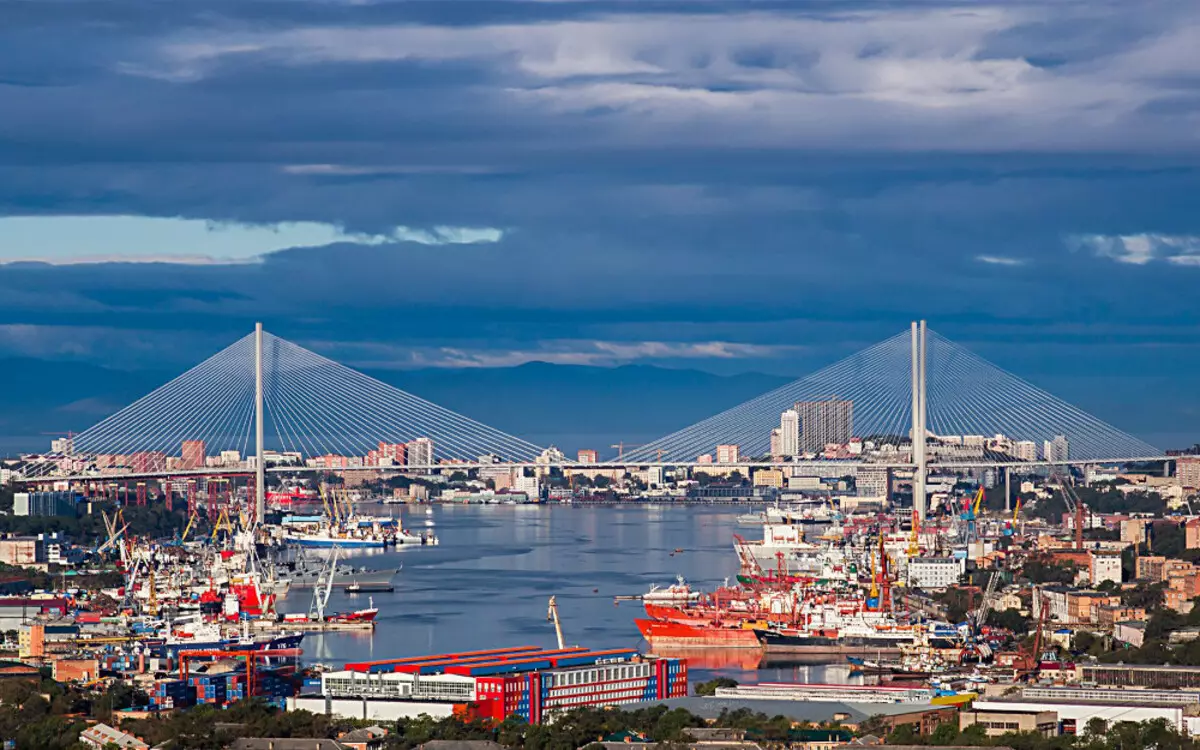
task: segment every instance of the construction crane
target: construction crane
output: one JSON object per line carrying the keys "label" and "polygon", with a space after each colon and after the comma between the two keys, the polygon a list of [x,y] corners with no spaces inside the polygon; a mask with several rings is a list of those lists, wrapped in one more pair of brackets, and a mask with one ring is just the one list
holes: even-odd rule
{"label": "construction crane", "polygon": [[980,632],[986,621],[988,615],[993,607],[997,588],[1000,577],[999,571],[994,571],[990,577],[986,586],[979,606],[973,615],[973,620],[976,632]]}
{"label": "construction crane", "polygon": [[1040,593],[1036,595],[1040,600],[1034,641],[1028,650],[1022,649],[1016,665],[1017,671],[1025,676],[1031,676],[1036,674],[1040,667],[1043,630],[1047,615],[1047,600]]}
{"label": "construction crane", "polygon": [[95,550],[97,554],[104,552],[107,548],[117,543],[120,537],[128,528],[128,523],[126,523],[118,529],[116,524],[123,523],[123,512],[119,509],[111,518],[102,510],[101,513],[106,531],[107,537],[106,541]]}
{"label": "construction crane", "polygon": [[1084,505],[1068,479],[1055,471],[1054,476],[1058,479],[1061,493],[1068,511],[1074,517],[1074,549],[1083,550],[1083,529]]}
{"label": "construction crane", "polygon": [[548,608],[547,621],[552,621],[554,625],[556,634],[558,649],[561,650],[565,649],[565,645],[555,596],[552,595],[549,599]]}
{"label": "construction crane", "polygon": [[[624,452],[626,448],[632,448],[643,447],[643,444],[628,444],[623,441],[619,441],[619,443],[611,445],[608,447],[618,449],[618,454],[617,459],[619,460],[623,458]],[[661,459],[661,451],[659,455]]]}

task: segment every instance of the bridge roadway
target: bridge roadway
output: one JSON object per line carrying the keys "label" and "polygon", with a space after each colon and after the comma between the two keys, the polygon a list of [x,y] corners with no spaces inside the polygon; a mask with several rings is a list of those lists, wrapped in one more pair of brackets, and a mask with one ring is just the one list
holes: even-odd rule
{"label": "bridge roadway", "polygon": [[[368,471],[391,474],[404,474],[435,471],[451,471],[487,468],[553,468],[575,470],[607,470],[623,468],[633,470],[659,467],[700,469],[709,468],[733,469],[775,468],[826,470],[836,467],[857,469],[861,467],[912,470],[916,465],[904,462],[876,462],[853,460],[834,460],[791,462],[747,461],[715,463],[669,461],[627,463],[615,460],[591,463],[573,462],[543,463],[532,462],[464,463],[369,467],[365,466],[341,467],[279,466],[266,468],[267,473],[284,475],[293,474],[336,473]],[[61,481],[96,482],[153,479],[186,479],[190,477],[220,477],[253,475],[255,469],[247,467],[212,467],[203,469],[95,474],[55,474],[13,479],[18,483],[37,484]],[[929,462],[926,468],[951,470],[999,468],[1031,468],[1057,466],[1084,466],[1168,461],[1176,459],[1168,455],[1127,458],[1052,461],[1045,460],[1010,462],[980,461]]]}

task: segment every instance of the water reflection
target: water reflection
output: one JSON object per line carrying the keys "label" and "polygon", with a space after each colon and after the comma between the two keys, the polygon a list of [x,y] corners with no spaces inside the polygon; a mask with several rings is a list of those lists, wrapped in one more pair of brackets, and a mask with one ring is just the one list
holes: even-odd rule
{"label": "water reflection", "polygon": [[[348,562],[375,567],[404,565],[394,582],[395,592],[371,594],[380,611],[374,636],[357,633],[309,634],[303,642],[308,660],[332,663],[523,645],[554,646],[554,627],[545,620],[548,596],[556,595],[566,641],[594,648],[646,648],[632,620],[642,614],[638,602],[614,603],[613,596],[643,593],[651,584],[668,584],[680,573],[700,588],[712,588],[737,573],[737,560],[731,545],[738,511],[724,508],[521,506],[436,506],[428,517],[425,508],[403,509],[403,525],[412,529],[432,519],[440,546],[347,552]],[[765,662],[757,652],[690,654],[692,675],[702,679],[708,672],[786,681],[850,681],[848,667]],[[328,609],[349,610],[366,606],[368,597],[334,590]],[[297,589],[279,603],[282,612],[305,612],[311,604],[311,591]]]}

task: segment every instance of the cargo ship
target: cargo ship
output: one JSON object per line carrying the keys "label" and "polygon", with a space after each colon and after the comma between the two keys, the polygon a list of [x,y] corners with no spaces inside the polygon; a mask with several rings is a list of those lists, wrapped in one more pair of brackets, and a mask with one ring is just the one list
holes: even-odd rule
{"label": "cargo ship", "polygon": [[734,546],[739,558],[742,575],[762,575],[772,570],[779,576],[797,575],[823,579],[847,579],[847,573],[851,572],[845,548],[829,542],[823,535],[821,543],[814,543],[807,540],[804,526],[797,524],[763,524],[763,538],[759,540],[747,540],[738,535],[734,535]]}
{"label": "cargo ship", "polygon": [[797,628],[774,628],[755,631],[766,652],[775,653],[837,655],[857,654],[881,657],[901,655],[901,647],[913,643],[912,633],[881,631],[863,627],[848,626],[842,628],[813,630]]}
{"label": "cargo ship", "polygon": [[[349,588],[356,585],[361,589],[383,589],[391,586],[393,578],[399,573],[400,568],[389,568],[373,569],[345,564],[338,564],[335,569],[331,585],[335,588]],[[282,579],[287,581],[290,588],[302,589],[313,588],[320,582],[324,564],[315,563],[306,557],[299,556],[292,560],[275,564],[275,574]]]}
{"label": "cargo ship", "polygon": [[644,639],[654,648],[661,646],[694,648],[699,647],[715,647],[723,649],[748,649],[761,651],[764,647],[757,636],[756,631],[745,622],[736,624],[694,624],[639,618],[634,621]]}
{"label": "cargo ship", "polygon": [[436,545],[439,541],[432,531],[413,532],[403,529],[395,519],[384,517],[354,517],[339,519],[330,519],[323,516],[288,516],[282,520],[280,538],[286,543],[302,547],[318,548],[367,549],[381,549],[395,545]]}

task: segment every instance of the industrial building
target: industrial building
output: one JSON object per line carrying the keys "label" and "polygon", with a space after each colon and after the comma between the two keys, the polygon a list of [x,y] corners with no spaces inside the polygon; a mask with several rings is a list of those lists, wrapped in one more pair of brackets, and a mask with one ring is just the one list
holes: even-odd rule
{"label": "industrial building", "polygon": [[1011,732],[1036,732],[1045,737],[1053,737],[1059,735],[1059,728],[1056,711],[1050,710],[1041,711],[1009,710],[964,710],[959,715],[960,730],[964,730],[972,726],[981,726],[988,737],[998,737]]}
{"label": "industrial building", "polygon": [[1132,694],[1125,700],[1118,699],[1109,701],[1072,700],[1039,698],[1034,700],[1009,698],[978,700],[973,703],[972,710],[982,716],[1003,714],[1014,715],[1021,714],[1040,717],[1043,712],[1055,712],[1058,722],[1058,734],[1082,734],[1089,721],[1099,719],[1108,724],[1124,721],[1138,722],[1163,719],[1176,730],[1190,734],[1198,728],[1197,721],[1200,717],[1200,707],[1195,704],[1159,703],[1137,700],[1136,691],[1126,691]]}
{"label": "industrial building", "polygon": [[594,651],[581,647],[547,650],[532,645],[522,647],[347,664],[345,670],[323,673],[320,696],[303,695],[289,702],[291,708],[358,718],[391,719],[415,715],[446,716],[464,713],[498,720],[514,715],[535,724],[549,714],[578,707],[619,705],[687,696],[687,668],[683,660],[648,657],[630,649]]}
{"label": "industrial building", "polygon": [[1083,664],[1080,668],[1082,681],[1099,686],[1151,688],[1158,689],[1200,688],[1200,666],[1113,664]]}
{"label": "industrial building", "polygon": [[62,516],[75,517],[77,507],[77,498],[73,493],[66,491],[48,491],[44,492],[19,492],[14,494],[13,507],[13,516],[34,516],[39,517]]}

